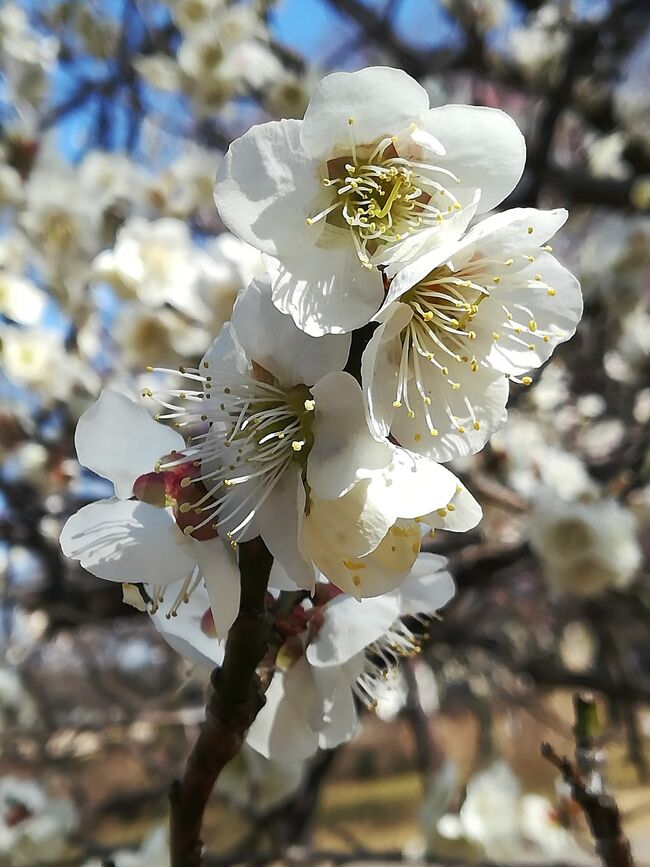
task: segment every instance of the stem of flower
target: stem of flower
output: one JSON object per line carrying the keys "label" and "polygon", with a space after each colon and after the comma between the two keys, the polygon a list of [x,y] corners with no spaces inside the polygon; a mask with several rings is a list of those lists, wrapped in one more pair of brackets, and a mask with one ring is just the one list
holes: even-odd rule
{"label": "stem of flower", "polygon": [[201,831],[203,817],[208,799],[222,769],[240,751],[246,732],[264,703],[264,697],[256,669],[268,651],[270,632],[265,610],[265,598],[273,558],[260,537],[239,545],[239,564],[241,579],[241,599],[239,613],[228,635],[223,665],[212,672],[211,680],[213,689],[206,707],[206,717],[186,764],[182,779],[174,782],[170,790],[170,845],[171,867],[204,867],[205,862]]}

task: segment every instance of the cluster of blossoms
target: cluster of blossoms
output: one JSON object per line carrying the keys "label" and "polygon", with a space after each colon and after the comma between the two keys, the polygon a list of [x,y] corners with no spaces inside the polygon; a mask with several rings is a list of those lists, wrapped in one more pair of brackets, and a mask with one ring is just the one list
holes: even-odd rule
{"label": "cluster of blossoms", "polygon": [[[422,552],[423,535],[438,528],[462,533],[478,524],[482,511],[473,496],[443,463],[478,452],[505,420],[510,379],[522,384],[575,329],[583,308],[578,281],[554,258],[548,242],[565,221],[567,212],[516,209],[475,221],[505,199],[520,178],[525,158],[524,140],[513,121],[499,110],[451,105],[430,109],[426,92],[404,72],[382,67],[329,75],[316,88],[303,119],[256,125],[232,144],[216,175],[215,199],[222,220],[235,236],[265,254],[265,267],[238,296],[230,318],[195,368],[181,368],[182,384],[170,390],[155,377],[142,394],[160,405],[155,420],[128,395],[107,389],[79,421],[75,442],[80,462],[115,485],[115,497],[85,506],[67,522],[61,537],[63,551],[98,576],[125,584],[128,599],[148,610],[171,645],[197,663],[221,664],[228,633],[239,610],[238,545],[259,536],[274,557],[268,606],[282,640],[265,705],[248,733],[248,744],[267,759],[303,758],[351,737],[356,725],[354,694],[371,705],[382,673],[398,656],[416,651],[418,615],[432,616],[453,596],[453,583],[442,558]],[[193,276],[181,262],[167,300],[176,304]],[[163,277],[161,270],[151,277],[150,292]],[[119,244],[110,262],[119,271]]]}

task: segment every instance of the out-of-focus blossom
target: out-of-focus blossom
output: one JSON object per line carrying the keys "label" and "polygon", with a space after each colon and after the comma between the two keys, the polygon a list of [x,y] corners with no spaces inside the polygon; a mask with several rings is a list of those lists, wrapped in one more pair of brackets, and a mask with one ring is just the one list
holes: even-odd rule
{"label": "out-of-focus blossom", "polygon": [[0,734],[13,731],[19,731],[24,732],[34,728],[39,719],[37,706],[29,693],[25,688],[17,670],[3,665],[0,669]]}
{"label": "out-of-focus blossom", "polygon": [[546,579],[553,590],[563,594],[578,596],[596,595],[611,587],[623,588],[630,584],[641,562],[641,551],[637,537],[636,520],[630,511],[612,499],[570,503],[547,496],[539,501],[530,516],[529,535],[533,548],[543,564]]}
{"label": "out-of-focus blossom", "polygon": [[45,308],[47,299],[43,291],[29,280],[23,277],[0,269],[0,314],[23,325],[35,325],[41,318]]}
{"label": "out-of-focus blossom", "polygon": [[59,42],[56,37],[38,32],[31,25],[26,11],[16,3],[10,2],[4,4],[0,10],[0,44],[4,67],[9,85],[16,99],[31,102],[37,102],[41,100],[45,92],[47,81],[46,73],[55,65],[59,50]]}
{"label": "out-of-focus blossom", "polygon": [[51,798],[37,782],[4,776],[0,781],[0,860],[11,867],[30,867],[37,863],[56,863],[64,853],[67,837],[77,824],[77,813],[71,802],[61,798]]}
{"label": "out-of-focus blossom", "polygon": [[567,3],[547,2],[528,18],[526,24],[512,29],[510,33],[510,48],[515,59],[526,76],[532,80],[545,80],[555,75],[560,67],[565,52],[569,43],[569,35],[566,24],[566,14],[561,7]]}
{"label": "out-of-focus blossom", "polygon": [[[120,849],[112,853],[107,861],[115,867],[169,867],[170,861],[168,835],[166,827],[158,827],[149,833],[138,849]],[[107,860],[91,859],[85,863],[83,867],[101,867]]]}
{"label": "out-of-focus blossom", "polygon": [[503,22],[507,8],[506,0],[443,0],[443,5],[466,27],[475,27],[480,32],[496,27]]}
{"label": "out-of-focus blossom", "polygon": [[214,791],[237,806],[259,816],[280,805],[294,795],[303,780],[304,762],[300,760],[281,762],[266,758],[244,742],[241,750],[225,767],[220,774]]}
{"label": "out-of-focus blossom", "polygon": [[646,142],[650,137],[650,30],[648,30],[639,41],[635,49],[623,67],[621,81],[614,90],[614,107],[616,114],[630,134]]}
{"label": "out-of-focus blossom", "polygon": [[0,162],[0,206],[9,205],[20,205],[24,197],[22,180],[16,169],[4,162]]}
{"label": "out-of-focus blossom", "polygon": [[216,152],[195,146],[186,150],[178,157],[158,176],[150,180],[148,192],[148,196],[153,205],[164,214],[181,219],[186,218],[196,211],[202,208],[212,207],[214,177],[219,158]]}

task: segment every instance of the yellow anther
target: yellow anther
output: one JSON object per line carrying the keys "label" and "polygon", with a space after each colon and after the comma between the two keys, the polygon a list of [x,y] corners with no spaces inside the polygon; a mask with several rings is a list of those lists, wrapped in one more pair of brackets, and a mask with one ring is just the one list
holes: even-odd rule
{"label": "yellow anther", "polygon": [[224,485],[229,487],[234,485],[234,480],[230,479],[224,479]]}
{"label": "yellow anther", "polygon": [[441,373],[445,376],[449,375],[449,371],[447,367],[445,366],[441,368]]}
{"label": "yellow anther", "polygon": [[535,347],[534,344],[528,344],[528,348],[530,351],[534,351]]}
{"label": "yellow anther", "polygon": [[460,388],[460,384],[459,382],[455,382],[451,384],[453,390],[459,390]]}
{"label": "yellow anther", "polygon": [[400,408],[402,405],[401,401],[395,400],[392,405],[393,405],[394,408]]}
{"label": "yellow anther", "polygon": [[188,503],[182,503],[180,507],[179,511],[184,514],[188,513],[191,509],[192,505]]}
{"label": "yellow anther", "polygon": [[451,512],[455,511],[456,507],[451,503],[450,502],[447,506],[447,510],[450,512]]}
{"label": "yellow anther", "polygon": [[552,252],[553,249],[551,245],[545,245],[542,249],[547,252]]}
{"label": "yellow anther", "polygon": [[420,442],[422,437],[421,438],[421,434],[417,433],[414,437],[415,442]]}
{"label": "yellow anther", "polygon": [[428,406],[429,405],[431,405],[431,398],[427,396],[423,397],[423,403]]}
{"label": "yellow anther", "polygon": [[475,431],[479,431],[480,429],[480,422],[476,421],[473,424],[473,428]]}
{"label": "yellow anther", "polygon": [[557,293],[556,289],[552,288],[549,288],[547,291],[547,295],[552,297],[556,295]]}
{"label": "yellow anther", "polygon": [[181,480],[180,485],[183,489],[187,487],[192,483],[192,479],[189,477],[185,477]]}
{"label": "yellow anther", "polygon": [[511,266],[512,265],[514,261],[513,258],[508,258],[510,259],[505,260],[504,264],[507,266]]}
{"label": "yellow anther", "polygon": [[315,407],[315,401],[313,400],[308,399],[304,401],[304,406],[305,410],[309,412],[314,411]]}
{"label": "yellow anther", "polygon": [[475,331],[471,330],[467,333],[468,339],[472,340],[476,339],[477,335]]}
{"label": "yellow anther", "polygon": [[424,321],[429,321],[433,320],[434,316],[433,312],[429,311],[426,311],[423,315],[422,317]]}
{"label": "yellow anther", "polygon": [[531,377],[529,376],[525,376],[523,377],[522,378],[522,383],[526,386],[527,386],[531,385],[533,381]]}
{"label": "yellow anther", "polygon": [[534,277],[535,281],[540,282],[542,279],[542,275],[539,273],[538,273],[534,275]]}
{"label": "yellow anther", "polygon": [[415,417],[415,413],[411,410],[409,410],[408,413],[408,418],[410,419],[414,419]]}
{"label": "yellow anther", "polygon": [[496,275],[492,278],[493,283],[498,284],[499,284],[501,280],[500,276]]}
{"label": "yellow anther", "polygon": [[546,344],[547,343],[551,340],[550,339],[549,335],[544,335],[543,340]]}
{"label": "yellow anther", "polygon": [[460,434],[464,434],[465,433],[465,429],[464,426],[459,426],[457,429]]}
{"label": "yellow anther", "polygon": [[437,510],[437,514],[441,517],[443,518],[447,516],[447,509],[443,508],[441,508]]}
{"label": "yellow anther", "polygon": [[348,119],[348,125],[352,126],[354,123],[354,118],[351,116],[349,116]]}
{"label": "yellow anther", "polygon": [[293,441],[292,444],[292,449],[296,452],[300,452],[302,449],[305,443],[305,441]]}
{"label": "yellow anther", "polygon": [[430,435],[433,436],[437,436],[439,435],[439,431],[437,429],[433,428],[431,428],[430,431]]}
{"label": "yellow anther", "polygon": [[352,577],[352,581],[354,585],[358,587],[360,585],[361,581],[360,576],[356,575]]}
{"label": "yellow anther", "polygon": [[527,230],[527,232],[529,235],[533,233],[534,230],[532,226],[529,226]]}
{"label": "yellow anther", "polygon": [[191,534],[194,530],[194,526],[188,525],[183,529],[183,533],[187,536],[191,535]]}
{"label": "yellow anther", "polygon": [[492,335],[493,340],[499,340],[500,336],[500,334],[496,332],[493,332]]}
{"label": "yellow anther", "polygon": [[152,391],[148,388],[144,388],[141,392],[141,394],[143,398],[148,397],[152,397],[153,395]]}
{"label": "yellow anther", "polygon": [[[149,373],[153,373],[154,369],[152,366],[147,366],[146,368],[146,372]],[[179,372],[184,372],[182,371],[181,371]],[[180,371],[180,368],[179,369]]]}
{"label": "yellow anther", "polygon": [[531,255],[526,255],[525,257],[529,263],[533,263],[535,260],[533,256]]}
{"label": "yellow anther", "polygon": [[530,320],[528,324],[528,326],[531,332],[535,332],[537,329],[537,324],[535,320]]}

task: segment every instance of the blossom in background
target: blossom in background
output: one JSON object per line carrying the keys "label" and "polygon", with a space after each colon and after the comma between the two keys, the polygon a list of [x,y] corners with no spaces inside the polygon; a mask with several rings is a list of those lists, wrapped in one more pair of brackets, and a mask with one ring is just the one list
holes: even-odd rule
{"label": "blossom in background", "polygon": [[[170,410],[160,418],[209,421],[212,428],[186,448],[184,455],[162,466],[180,468],[186,462],[201,462],[199,481],[207,491],[186,511],[195,529],[213,525],[236,543],[260,534],[272,553],[301,587],[313,587],[314,565],[342,589],[359,596],[375,595],[394,587],[409,570],[419,550],[421,532],[416,517],[433,527],[461,489],[452,473],[427,459],[372,437],[368,429],[359,384],[342,369],[348,356],[349,336],[336,334],[317,339],[299,331],[290,317],[279,312],[271,302],[269,280],[257,280],[239,295],[230,326],[225,326],[196,371],[188,371],[189,385],[203,384],[201,392],[181,392],[198,404],[195,413],[162,401]],[[458,519],[475,518],[473,505],[460,498]]]}
{"label": "blossom in background", "polygon": [[513,121],[502,112],[486,108],[453,106],[431,109],[425,90],[401,70],[379,67],[326,76],[315,89],[303,120],[285,120],[255,126],[232,144],[218,171],[214,197],[223,220],[234,233],[280,261],[273,269],[273,300],[280,310],[290,314],[300,328],[314,335],[352,330],[365,324],[380,307],[384,292],[382,273],[375,266],[408,260],[420,248],[460,236],[477,209],[487,211],[499,203],[513,188],[521,175],[525,156],[524,140]]}
{"label": "blossom in background", "polygon": [[[116,867],[169,867],[170,861],[168,835],[166,827],[158,827],[149,833],[137,850],[129,849],[120,849],[112,853],[107,861]],[[101,867],[107,860],[91,859],[85,863],[83,867]]]}
{"label": "blossom in background", "polygon": [[44,292],[29,280],[21,276],[4,270],[0,270],[0,314],[23,325],[34,325],[41,319],[47,303],[47,297]]}
{"label": "blossom in background", "polygon": [[365,351],[362,366],[363,383],[370,417],[378,438],[392,434],[402,445],[441,461],[480,451],[491,434],[504,423],[509,388],[505,375],[528,384],[533,380],[523,374],[542,365],[558,344],[572,337],[583,310],[579,282],[552,256],[546,243],[567,219],[565,210],[514,209],[485,219],[459,240],[454,240],[420,256],[400,269],[391,281],[383,304],[376,317],[380,322]]}
{"label": "blossom in background", "polygon": [[302,759],[293,759],[282,762],[266,758],[245,742],[241,750],[224,768],[220,774],[214,791],[231,803],[256,816],[262,816],[270,810],[279,806],[296,794],[302,782],[305,765]]}
{"label": "blossom in background", "polygon": [[543,564],[546,580],[554,591],[564,594],[578,596],[592,596],[612,587],[624,588],[630,584],[642,561],[642,554],[637,535],[636,521],[632,513],[613,499],[569,503],[550,496],[541,497],[530,517],[529,538],[535,552]]}
{"label": "blossom in background", "polygon": [[635,49],[629,57],[623,68],[620,82],[615,88],[613,93],[614,111],[630,134],[641,141],[646,141],[650,135],[650,100],[648,95],[650,90],[650,34],[647,30],[641,37]]}
{"label": "blossom in background", "polygon": [[11,867],[30,867],[37,863],[55,863],[63,856],[67,836],[77,825],[77,813],[71,802],[62,798],[51,798],[40,784],[34,781],[5,776],[0,778],[0,862]]}
{"label": "blossom in background", "polygon": [[566,24],[567,10],[563,11],[561,7],[567,3],[545,2],[527,20],[525,24],[510,31],[510,47],[513,57],[527,78],[533,81],[546,81],[556,75],[561,68],[562,61],[569,44],[569,34]]}
{"label": "blossom in background", "polygon": [[[67,520],[61,534],[61,546],[66,555],[80,561],[82,566],[98,577],[117,582],[144,582],[152,585],[151,604],[154,609],[164,602],[166,613],[173,613],[202,581],[206,582],[213,607],[215,622],[220,634],[226,634],[238,611],[240,586],[236,561],[231,549],[212,533],[197,538],[185,533],[179,511],[179,501],[183,502],[179,481],[154,471],[161,458],[186,446],[179,433],[154,421],[143,407],[118,392],[104,390],[99,399],[79,420],[75,441],[79,462],[115,485],[115,497],[88,504]],[[180,589],[169,605],[164,598],[166,587],[180,580]]]}

